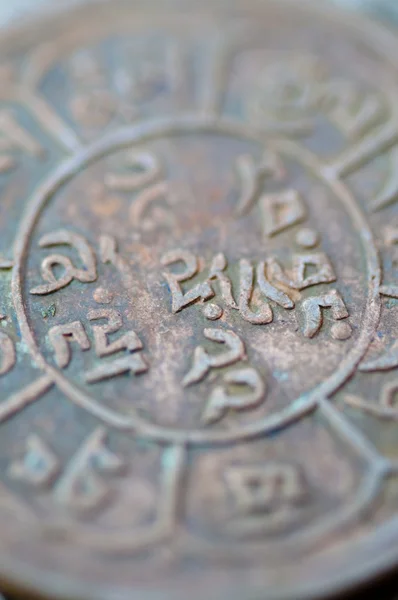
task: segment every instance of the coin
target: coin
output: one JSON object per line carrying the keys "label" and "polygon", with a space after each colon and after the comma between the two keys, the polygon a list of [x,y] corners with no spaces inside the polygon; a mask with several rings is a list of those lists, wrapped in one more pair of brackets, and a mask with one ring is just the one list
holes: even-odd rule
{"label": "coin", "polygon": [[0,73],[0,314],[0,528],[0,579],[3,587],[55,599],[179,599],[268,598],[297,600],[341,594],[398,565],[396,544],[398,483],[397,402],[398,123],[397,38],[380,27],[317,2],[267,1],[155,2],[92,3],[3,37]]}

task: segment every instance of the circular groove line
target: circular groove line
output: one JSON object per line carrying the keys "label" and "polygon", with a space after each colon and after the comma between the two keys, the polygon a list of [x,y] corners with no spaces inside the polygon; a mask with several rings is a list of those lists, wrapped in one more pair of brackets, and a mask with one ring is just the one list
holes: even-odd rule
{"label": "circular groove line", "polygon": [[332,189],[350,215],[365,249],[368,267],[368,295],[362,329],[357,343],[334,374],[309,394],[298,398],[287,408],[258,422],[242,427],[240,431],[221,432],[169,429],[152,424],[137,415],[127,418],[101,405],[92,397],[86,394],[54,367],[48,364],[40,351],[29,325],[22,292],[24,266],[27,256],[29,240],[42,211],[55,192],[82,169],[111,152],[129,145],[162,137],[195,133],[214,133],[238,137],[262,144],[264,139],[243,125],[232,121],[215,118],[188,115],[182,118],[153,120],[117,131],[96,142],[73,157],[65,161],[46,182],[37,189],[28,205],[17,235],[14,252],[15,260],[12,283],[14,303],[23,338],[37,364],[51,376],[59,388],[69,399],[101,420],[107,425],[125,431],[132,431],[158,442],[199,444],[218,443],[223,444],[238,440],[250,438],[285,427],[316,409],[318,397],[331,396],[350,376],[365,354],[379,320],[381,307],[379,292],[380,278],[380,269],[377,252],[373,243],[373,238],[364,216],[347,189],[340,181],[331,180],[313,155],[293,142],[276,143],[275,147],[284,153],[291,154],[309,168]]}

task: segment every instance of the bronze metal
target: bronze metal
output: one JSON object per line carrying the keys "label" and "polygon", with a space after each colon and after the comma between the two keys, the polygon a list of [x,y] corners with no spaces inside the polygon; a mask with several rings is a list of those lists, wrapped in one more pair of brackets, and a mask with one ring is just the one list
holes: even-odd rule
{"label": "bronze metal", "polygon": [[270,598],[288,600],[323,598],[347,592],[398,565],[397,305],[398,248],[398,39],[376,24],[329,9],[324,3],[271,0],[155,2],[108,2],[82,7],[3,38],[1,47],[0,84],[0,580],[5,589],[48,598],[86,600]]}

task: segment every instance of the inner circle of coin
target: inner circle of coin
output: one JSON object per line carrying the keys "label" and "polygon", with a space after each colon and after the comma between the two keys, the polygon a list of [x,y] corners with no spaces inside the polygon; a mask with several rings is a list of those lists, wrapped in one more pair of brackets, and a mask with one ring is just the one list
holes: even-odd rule
{"label": "inner circle of coin", "polygon": [[[22,225],[14,283],[16,307],[24,337],[34,359],[56,378],[58,385],[72,401],[101,419],[105,425],[166,441],[221,442],[255,435],[294,421],[315,408],[317,398],[334,392],[347,378],[368,349],[376,317],[375,278],[377,259],[366,224],[347,189],[336,191],[323,174],[322,167],[311,154],[292,146],[270,152],[264,142],[239,124],[191,117],[127,129],[99,143],[64,165],[41,188],[31,202],[29,217]],[[285,253],[284,229],[299,226],[309,210],[324,231],[324,243],[330,245],[322,219],[322,211],[330,204],[336,205],[334,220],[352,218],[368,261],[366,287],[349,291],[372,309],[355,326],[359,335],[351,337],[350,352],[327,333],[320,343],[328,358],[320,367],[314,389],[306,387],[303,371],[314,352],[314,338],[322,323],[313,323],[314,306],[308,293],[314,285],[322,285],[337,322],[355,313],[333,284],[339,279],[334,264],[343,263],[354,270],[357,250],[350,242],[337,248],[345,253],[333,260],[321,248],[291,255],[291,296],[281,290],[289,287],[280,274],[272,284],[272,270],[279,269]],[[118,331],[109,324],[114,320],[130,319],[137,340],[132,365],[140,356],[135,376],[114,381],[118,373],[87,362],[86,388],[82,384],[80,356],[73,365],[59,328],[84,347],[87,325],[77,317],[83,313],[88,323],[107,322],[109,338]],[[97,262],[112,263],[119,275],[108,275],[118,305],[105,311],[93,309],[91,285],[78,292],[79,303],[75,302],[75,285],[68,273],[68,267],[50,247],[69,243],[80,250],[80,259],[89,263],[95,244],[99,249]],[[263,223],[258,224],[261,211],[240,205],[247,200],[247,182],[239,176],[239,165],[249,157],[255,162],[278,160],[286,173],[262,199]],[[32,319],[42,299],[53,288],[62,289],[65,299],[49,335],[47,324]],[[212,299],[217,294],[229,312],[221,328],[205,326],[197,302]],[[300,193],[292,173],[297,161],[301,161],[302,177],[317,189],[317,206],[309,206],[304,185]],[[230,365],[236,368],[228,378],[217,378],[216,385],[206,386],[208,376]],[[52,232],[46,218],[49,211],[62,216],[63,228]],[[68,233],[73,225],[67,213],[80,223],[78,237],[71,241]],[[183,162],[187,146],[198,156],[193,165]],[[213,169],[212,153],[225,156],[225,163]],[[117,205],[113,221],[103,208],[108,203]],[[217,348],[219,344],[227,348],[225,364],[211,361],[223,360]],[[193,300],[184,298],[183,286],[194,288]],[[278,383],[274,398],[267,393],[271,379]],[[102,194],[91,186],[102,177],[105,172]],[[106,354],[107,339],[96,353],[99,359]],[[233,395],[228,388],[241,385],[243,395]],[[152,358],[148,365],[140,354],[144,347]],[[130,253],[129,266],[121,264],[121,255]],[[194,276],[208,277],[199,288]],[[92,287],[97,281],[97,264],[92,273]],[[301,315],[291,315],[298,300]],[[292,395],[290,401],[280,404],[280,396]],[[57,280],[54,267],[65,270]],[[91,207],[90,221],[85,221],[87,206]],[[246,285],[246,302],[239,301]],[[34,247],[43,247],[44,253],[34,252]],[[63,364],[63,351],[68,353],[68,360]],[[117,396],[112,396],[115,385],[119,385]],[[255,282],[261,285],[256,297]],[[26,279],[25,271],[36,275]],[[199,361],[197,352],[207,355]],[[95,232],[103,232],[97,242]],[[334,363],[329,360],[333,347]]]}

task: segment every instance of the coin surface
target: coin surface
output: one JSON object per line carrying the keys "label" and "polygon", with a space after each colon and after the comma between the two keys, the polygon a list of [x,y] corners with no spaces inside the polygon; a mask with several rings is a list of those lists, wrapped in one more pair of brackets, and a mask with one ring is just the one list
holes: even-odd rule
{"label": "coin surface", "polygon": [[3,38],[1,46],[0,85],[0,581],[7,588],[24,590],[53,599],[105,600],[168,599],[280,598],[293,600],[326,597],[351,589],[398,564],[398,375],[397,319],[398,311],[398,128],[397,39],[383,28],[318,3],[274,0],[155,2],[107,2],[82,7]]}

